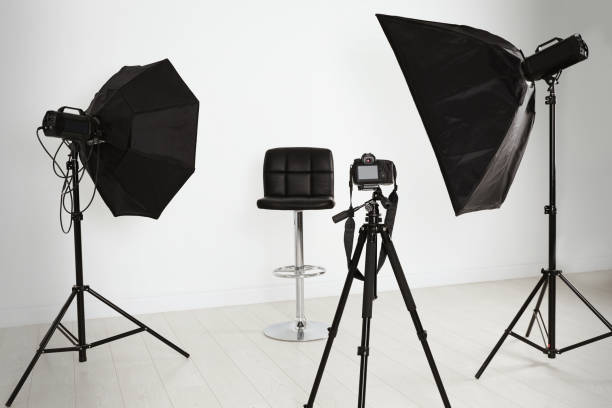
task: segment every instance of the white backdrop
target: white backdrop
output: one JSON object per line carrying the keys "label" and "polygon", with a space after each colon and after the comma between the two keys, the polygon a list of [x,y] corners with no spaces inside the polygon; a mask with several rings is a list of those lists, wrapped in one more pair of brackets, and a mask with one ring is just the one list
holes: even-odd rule
{"label": "white backdrop", "polygon": [[[284,1],[41,1],[4,0],[0,3],[1,91],[0,98],[2,199],[0,203],[0,326],[48,321],[68,294],[74,279],[72,237],[61,234],[57,217],[60,184],[33,134],[45,111],[63,105],[86,106],[101,84],[123,65],[146,64],[168,56],[201,102],[196,172],[157,221],[132,217],[114,218],[99,198],[84,216],[85,282],[134,313],[288,299],[295,295],[290,282],[272,277],[272,268],[292,262],[292,214],[258,210],[254,202],[262,195],[261,167],[265,149],[280,146],[318,146],[332,148],[335,157],[337,211],[348,206],[346,177],[350,161],[366,151],[395,161],[399,170],[400,206],[396,223],[395,241],[411,285],[421,286],[538,275],[546,260],[546,219],[542,209],[547,200],[547,111],[543,101],[545,89],[539,82],[536,124],[524,158],[503,209],[455,217],[429,142],[395,58],[374,16],[376,12],[476,26],[500,34],[530,54],[536,45],[552,37],[581,32],[592,50],[590,60],[566,71],[558,88],[559,265],[567,272],[612,268],[611,174],[610,93],[609,73],[612,66],[612,31],[608,19],[612,8],[604,1],[391,1]],[[345,273],[341,226],[330,221],[333,210],[305,214],[306,262],[327,266],[328,275],[307,282],[307,296],[338,295]],[[88,303],[88,316],[108,315],[104,308]],[[382,274],[381,289],[394,289],[391,273]]]}

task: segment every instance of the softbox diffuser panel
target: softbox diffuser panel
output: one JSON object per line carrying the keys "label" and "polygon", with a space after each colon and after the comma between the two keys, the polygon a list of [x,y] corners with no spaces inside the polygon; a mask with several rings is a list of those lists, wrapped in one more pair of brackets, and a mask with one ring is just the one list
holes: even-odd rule
{"label": "softbox diffuser panel", "polygon": [[411,92],[436,156],[456,215],[469,212],[500,207],[507,194],[523,154],[534,119],[534,103],[535,87],[525,80],[521,71],[522,53],[510,43],[497,36],[475,28],[382,15],[376,15],[394,52]]}
{"label": "softbox diffuser panel", "polygon": [[97,184],[98,191],[114,216],[133,215],[158,218],[166,206],[194,171],[199,104],[197,99],[180,77],[168,59],[147,65],[124,67],[103,85],[87,109],[87,114],[100,118],[104,143],[94,148],[99,148],[100,163],[97,163],[98,152],[91,152],[92,147],[82,146],[85,167]]}

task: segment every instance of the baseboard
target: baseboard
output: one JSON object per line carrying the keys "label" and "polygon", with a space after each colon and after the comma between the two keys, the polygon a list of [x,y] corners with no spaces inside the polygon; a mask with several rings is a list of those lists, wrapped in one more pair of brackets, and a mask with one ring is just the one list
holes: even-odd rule
{"label": "baseboard", "polygon": [[[248,304],[292,300],[294,295],[293,284],[289,282],[285,285],[211,291],[140,298],[110,299],[129,312],[133,314],[141,314]],[[525,263],[525,264],[472,268],[453,268],[421,270],[417,273],[405,273],[412,288],[460,284],[476,282],[534,277],[538,277],[538,272],[543,265],[539,263]],[[50,322],[58,312],[62,303],[53,305],[19,308],[8,308],[0,310],[0,327],[7,327]],[[563,268],[565,273],[585,272],[612,269],[612,255],[593,258],[577,259],[564,263]],[[344,276],[338,274],[337,279],[332,282],[319,282],[312,280],[308,281],[307,290],[307,298],[339,296]],[[96,318],[113,316],[114,312],[97,301],[89,300],[86,304],[87,318]],[[380,291],[396,290],[397,286],[392,273],[384,273],[380,275],[378,287]],[[65,321],[75,320],[74,305],[66,314]],[[362,286],[354,284],[354,292],[359,293]]]}

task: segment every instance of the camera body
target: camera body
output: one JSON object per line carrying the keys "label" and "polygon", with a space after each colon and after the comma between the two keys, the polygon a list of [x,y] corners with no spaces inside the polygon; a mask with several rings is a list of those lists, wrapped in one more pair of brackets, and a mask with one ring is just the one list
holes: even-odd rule
{"label": "camera body", "polygon": [[394,165],[392,161],[376,159],[374,155],[370,153],[364,153],[361,158],[354,160],[350,171],[353,184],[357,186],[359,190],[374,190],[381,185],[388,185],[394,183]]}

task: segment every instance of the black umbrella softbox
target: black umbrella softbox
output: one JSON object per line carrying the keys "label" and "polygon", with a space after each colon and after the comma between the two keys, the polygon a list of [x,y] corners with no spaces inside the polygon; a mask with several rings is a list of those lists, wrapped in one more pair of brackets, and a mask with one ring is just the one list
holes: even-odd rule
{"label": "black umbrella softbox", "polygon": [[[63,180],[60,204],[60,224],[65,211],[70,215],[70,226],[64,232],[74,231],[75,282],[68,298],[48,329],[28,366],[7,401],[6,406],[11,406],[42,354],[51,353],[76,352],[80,363],[87,361],[87,350],[145,331],[188,359],[189,353],[176,345],[84,283],[81,221],[93,199],[82,209],[79,185],[83,175],[79,163],[79,158],[93,179],[97,189],[114,215],[134,215],[158,218],[165,207],[194,171],[198,110],[199,102],[180,77],[168,59],[148,65],[124,67],[109,80],[96,95],[85,113],[79,108],[62,107],[56,111],[47,111],[36,134],[44,150],[52,160],[54,173]],[[89,294],[134,324],[136,328],[98,340],[87,342],[84,294]],[[77,335],[61,323],[72,302],[76,302],[77,320]],[[41,129],[46,136],[63,139],[53,156],[38,137]],[[66,347],[48,347],[49,341],[58,330],[72,343]],[[58,165],[57,156],[62,146],[67,146],[70,151],[65,171]]]}
{"label": "black umbrella softbox", "polygon": [[456,215],[469,212],[500,207],[507,194],[523,154],[534,119],[534,101],[535,89],[523,76],[520,65],[524,59],[519,49],[501,38],[484,31],[465,26],[445,24],[384,15],[376,15],[392,47],[409,87],[435,153]]}
{"label": "black umbrella softbox", "polygon": [[[93,99],[86,113],[100,120],[104,143],[93,147],[81,144],[81,157],[90,158],[83,163],[97,185],[97,189],[114,216],[133,215],[158,218],[166,206],[194,171],[199,102],[181,78],[168,59],[143,66],[125,66],[107,81]],[[99,152],[92,153],[87,150],[100,148]]]}

